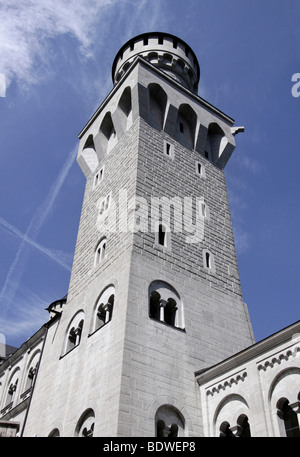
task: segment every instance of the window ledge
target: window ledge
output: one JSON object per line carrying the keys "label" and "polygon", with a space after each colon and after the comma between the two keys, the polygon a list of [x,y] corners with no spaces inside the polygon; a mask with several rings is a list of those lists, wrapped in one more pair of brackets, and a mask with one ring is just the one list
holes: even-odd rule
{"label": "window ledge", "polygon": [[163,321],[161,321],[150,316],[148,317],[153,321],[157,322],[167,327],[172,328],[181,332],[186,333],[186,332],[185,328],[182,328],[174,326]]}

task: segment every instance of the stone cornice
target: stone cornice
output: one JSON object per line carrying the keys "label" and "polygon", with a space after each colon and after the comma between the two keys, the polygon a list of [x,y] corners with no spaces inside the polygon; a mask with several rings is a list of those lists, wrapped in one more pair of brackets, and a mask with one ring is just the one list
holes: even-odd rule
{"label": "stone cornice", "polygon": [[[296,340],[292,344],[291,341],[294,336],[298,334],[298,342],[300,335],[300,321],[293,324],[257,343],[249,347],[227,359],[205,370],[201,370],[195,373],[195,376],[198,383],[200,385],[235,368],[236,369],[239,365],[243,365],[253,359],[259,357],[261,357],[270,350],[275,351],[279,345],[289,342],[289,347],[295,344]],[[288,354],[289,349],[285,348],[281,351],[277,351],[277,354],[284,354],[285,350]],[[274,355],[269,355],[270,359],[274,358]],[[299,343],[296,347],[299,348]],[[300,351],[298,348],[296,352]]]}

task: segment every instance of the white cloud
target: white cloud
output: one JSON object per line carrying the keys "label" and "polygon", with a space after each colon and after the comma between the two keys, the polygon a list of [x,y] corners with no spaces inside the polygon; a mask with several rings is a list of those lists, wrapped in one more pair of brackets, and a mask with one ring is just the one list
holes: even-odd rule
{"label": "white cloud", "polygon": [[0,97],[5,97],[6,95],[6,79],[4,74],[2,73],[0,73]]}
{"label": "white cloud", "polygon": [[23,342],[40,328],[48,319],[48,315],[45,309],[51,302],[52,298],[46,296],[43,297],[34,292],[25,288],[20,288],[15,296],[15,303],[17,304],[8,315],[0,314],[0,324],[1,332],[4,336],[7,344],[17,345]]}
{"label": "white cloud", "polygon": [[0,7],[0,72],[6,76],[8,86],[14,77],[20,81],[35,82],[38,77],[32,70],[35,60],[38,56],[43,62],[47,62],[46,48],[46,40],[65,34],[69,34],[77,40],[82,56],[89,57],[90,49],[95,32],[95,26],[97,21],[106,8],[116,3],[117,0],[38,0],[2,0]]}
{"label": "white cloud", "polygon": [[[8,87],[14,78],[20,83],[34,83],[40,80],[47,72],[56,71],[51,68],[50,41],[66,34],[75,39],[83,62],[90,58],[94,57],[94,49],[111,45],[110,35],[112,27],[118,27],[122,32],[124,39],[131,38],[137,29],[147,26],[147,31],[155,29],[159,23],[164,22],[161,18],[161,9],[164,5],[162,0],[149,1],[145,0],[17,0],[2,0],[0,4],[0,72],[6,76],[6,86]],[[59,43],[55,49],[54,54],[59,48]],[[118,35],[116,33],[113,38],[117,39]],[[124,42],[122,38],[120,45]]]}

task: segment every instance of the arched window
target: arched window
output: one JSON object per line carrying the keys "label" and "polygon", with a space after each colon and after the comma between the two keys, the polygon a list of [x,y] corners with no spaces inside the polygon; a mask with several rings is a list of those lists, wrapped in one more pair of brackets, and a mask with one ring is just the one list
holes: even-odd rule
{"label": "arched window", "polygon": [[105,257],[106,247],[107,238],[105,237],[101,239],[101,240],[98,244],[95,251],[94,266],[98,265]]}
{"label": "arched window", "polygon": [[111,321],[112,317],[115,298],[115,288],[111,285],[104,290],[100,295],[96,303],[92,325],[91,332],[92,333],[99,329],[109,322]]}
{"label": "arched window", "polygon": [[117,140],[115,129],[113,124],[112,117],[110,112],[107,112],[104,117],[101,124],[99,131],[102,137],[102,142],[105,150],[108,152],[112,149],[115,144],[116,144]]}
{"label": "arched window", "polygon": [[40,351],[36,351],[32,356],[28,363],[27,368],[27,377],[25,383],[25,385],[23,385],[23,392],[24,394],[32,388],[37,371],[40,357]]}
{"label": "arched window", "polygon": [[[287,437],[300,437],[299,423],[298,422],[297,414],[291,406],[289,400],[286,398],[281,398],[277,403],[277,410],[278,408],[277,414],[280,419],[283,420],[286,434]],[[298,401],[297,404],[298,406]]]}
{"label": "arched window", "polygon": [[95,173],[94,180],[94,188],[98,186],[101,181],[103,180],[104,172],[104,167],[103,167]]}
{"label": "arched window", "polygon": [[95,150],[95,148],[93,136],[94,135],[90,134],[87,139],[84,145],[83,149],[85,149],[90,148]]}
{"label": "arched window", "polygon": [[184,329],[183,309],[182,304],[180,298],[178,294],[174,288],[168,284],[162,281],[155,281],[150,284],[149,291],[149,317],[177,328]]}
{"label": "arched window", "polygon": [[208,128],[206,144],[205,149],[205,156],[206,158],[215,162],[217,161],[220,155],[221,147],[221,143],[222,139],[225,135],[223,131],[219,125],[215,123],[211,123]]}
{"label": "arched window", "polygon": [[119,101],[118,108],[120,108],[120,121],[122,128],[123,131],[125,131],[131,126],[132,122],[132,104],[131,89],[130,87],[126,87],[122,94]]}
{"label": "arched window", "polygon": [[28,370],[28,374],[25,387],[25,392],[30,389],[32,388],[34,380],[37,370],[38,362],[35,362],[37,363],[31,365],[30,369]]}
{"label": "arched window", "polygon": [[93,437],[94,431],[95,419],[95,415],[93,410],[92,409],[88,409],[83,413],[78,422],[75,431],[75,436],[80,437]]}
{"label": "arched window", "polygon": [[167,103],[167,96],[164,90],[157,84],[151,83],[148,87],[149,91],[150,107],[150,118],[151,124],[155,127],[159,129],[163,129],[164,124],[165,114]]}
{"label": "arched window", "polygon": [[18,368],[17,368],[11,377],[9,382],[8,385],[5,403],[5,407],[6,406],[10,405],[13,401],[15,397],[16,392],[19,380],[20,369]]}
{"label": "arched window", "polygon": [[179,437],[184,435],[184,431],[185,423],[183,415],[174,407],[170,405],[162,405],[157,411],[155,417],[155,421],[156,437],[168,438]]}
{"label": "arched window", "polygon": [[177,123],[178,140],[184,145],[192,149],[194,148],[196,127],[197,121],[197,116],[194,110],[187,104],[181,104],[178,110]]}
{"label": "arched window", "polygon": [[65,344],[64,348],[63,355],[67,353],[80,344],[82,332],[84,321],[84,312],[80,310],[74,317],[69,325],[67,330]]}

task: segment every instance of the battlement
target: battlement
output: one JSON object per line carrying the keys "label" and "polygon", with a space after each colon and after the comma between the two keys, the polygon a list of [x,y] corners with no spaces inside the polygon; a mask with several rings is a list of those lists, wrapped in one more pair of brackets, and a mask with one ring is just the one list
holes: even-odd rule
{"label": "battlement", "polygon": [[141,56],[173,78],[191,91],[197,94],[200,75],[200,69],[198,61],[192,49],[182,40],[172,35],[159,32],[151,32],[142,34],[133,38],[123,45],[117,54],[113,63],[112,70],[112,77],[114,84],[117,84],[122,77],[133,62],[137,56]]}

